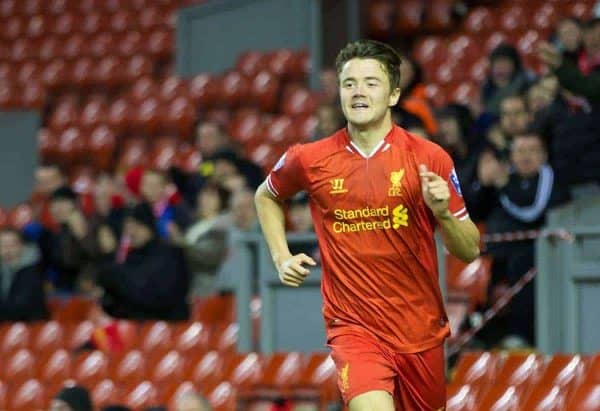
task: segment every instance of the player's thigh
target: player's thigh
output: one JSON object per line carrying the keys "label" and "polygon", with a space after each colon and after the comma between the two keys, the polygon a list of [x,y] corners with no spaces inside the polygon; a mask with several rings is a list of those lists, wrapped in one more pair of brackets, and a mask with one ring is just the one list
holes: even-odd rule
{"label": "player's thigh", "polygon": [[349,411],[394,411],[394,401],[392,396],[389,392],[380,390],[375,390],[373,391],[369,391],[358,395],[350,400],[349,405]]}
{"label": "player's thigh", "polygon": [[331,349],[331,355],[336,365],[338,376],[337,380],[339,389],[346,404],[358,396],[374,391],[383,391],[389,398],[394,392],[394,385],[396,374],[394,370],[394,361],[393,354],[389,355],[380,348],[377,343],[364,336],[350,335],[342,335],[334,337],[328,344]]}
{"label": "player's thigh", "polygon": [[419,353],[409,354],[397,354],[396,359],[397,373],[398,371],[396,403],[398,411],[410,410],[411,411],[426,411],[441,410],[445,406],[446,398],[445,361],[443,345]]}

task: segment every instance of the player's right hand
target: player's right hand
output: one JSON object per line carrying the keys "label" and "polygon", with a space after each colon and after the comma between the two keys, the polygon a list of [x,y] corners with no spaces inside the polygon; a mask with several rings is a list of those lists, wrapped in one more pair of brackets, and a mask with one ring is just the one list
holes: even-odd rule
{"label": "player's right hand", "polygon": [[306,277],[310,274],[310,270],[303,265],[316,266],[316,262],[310,257],[303,253],[301,253],[289,257],[282,260],[281,263],[277,264],[278,274],[281,282],[286,285],[293,287],[297,287],[302,284]]}

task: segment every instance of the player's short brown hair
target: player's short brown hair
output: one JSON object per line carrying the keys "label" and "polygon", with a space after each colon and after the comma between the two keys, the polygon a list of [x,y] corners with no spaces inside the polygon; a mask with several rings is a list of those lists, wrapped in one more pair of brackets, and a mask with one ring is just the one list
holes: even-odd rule
{"label": "player's short brown hair", "polygon": [[399,54],[394,48],[387,44],[373,40],[359,40],[348,44],[338,53],[335,61],[338,78],[345,63],[354,58],[367,59],[374,59],[381,63],[387,73],[392,91],[400,87],[400,71],[401,59]]}

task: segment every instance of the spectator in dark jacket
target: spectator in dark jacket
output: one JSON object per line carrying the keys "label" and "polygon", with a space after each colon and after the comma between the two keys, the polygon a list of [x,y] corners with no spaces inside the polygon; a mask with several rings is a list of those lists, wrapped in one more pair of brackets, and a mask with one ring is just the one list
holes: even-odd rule
{"label": "spectator in dark jacket", "polygon": [[[556,179],[554,171],[547,163],[547,152],[541,137],[534,133],[526,133],[515,136],[510,148],[510,167],[497,167],[491,177],[492,183],[497,191],[498,202],[487,219],[486,226],[488,233],[502,233],[538,229],[543,226],[547,210],[569,200],[567,188]],[[489,244],[487,250],[494,258],[492,286],[511,285],[515,284],[521,276],[534,266],[534,248],[533,239]],[[507,313],[504,335],[518,336],[525,345],[534,345],[534,286],[532,282],[513,298]],[[496,335],[494,341],[500,336]]]}
{"label": "spectator in dark jacket", "polygon": [[117,318],[126,318],[138,320],[162,320],[173,321],[186,320],[189,315],[189,308],[186,301],[189,285],[189,276],[182,250],[162,242],[158,237],[153,211],[149,204],[141,203],[128,210],[125,220],[124,233],[130,240],[131,247],[123,263],[110,263],[99,270],[99,285],[104,288],[103,307],[107,313]]}
{"label": "spectator in dark jacket", "polygon": [[46,319],[48,315],[45,303],[44,286],[42,274],[39,268],[39,253],[36,247],[25,247],[21,234],[17,229],[5,228],[0,231],[0,321],[33,321]]}
{"label": "spectator in dark jacket", "polygon": [[66,387],[57,394],[51,402],[50,407],[50,411],[92,411],[93,407],[89,392],[84,387],[78,386],[72,386],[70,387]]}

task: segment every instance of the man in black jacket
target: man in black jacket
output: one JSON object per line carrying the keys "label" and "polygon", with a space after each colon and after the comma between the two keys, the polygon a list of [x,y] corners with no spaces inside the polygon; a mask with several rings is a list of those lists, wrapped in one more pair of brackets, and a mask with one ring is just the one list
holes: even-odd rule
{"label": "man in black jacket", "polygon": [[[496,206],[491,211],[486,221],[487,233],[501,233],[540,229],[544,223],[547,210],[569,200],[568,188],[557,178],[551,166],[547,164],[547,152],[542,138],[535,133],[527,132],[514,137],[510,147],[510,166],[506,167],[501,165],[496,166],[491,178],[498,201]],[[494,257],[492,286],[515,284],[521,276],[534,266],[534,240],[517,241],[488,244],[487,251]],[[523,343],[534,344],[534,287],[532,282],[513,298],[505,318],[505,335],[515,336],[521,339]],[[495,336],[490,339],[499,338]]]}
{"label": "man in black jacket", "polygon": [[189,315],[189,308],[186,301],[189,285],[189,275],[181,249],[173,247],[163,242],[158,238],[155,219],[150,204],[142,203],[131,208],[126,214],[124,226],[124,235],[129,239],[131,248],[123,263],[110,263],[99,270],[99,285],[104,288],[103,307],[107,313],[117,318],[126,318],[140,320],[158,320],[175,321],[186,320]]}
{"label": "man in black jacket", "polygon": [[39,253],[35,247],[25,247],[20,233],[17,229],[5,228],[0,231],[0,322],[7,321],[33,321],[46,319],[48,315],[45,303],[42,275],[38,267],[39,259]]}

